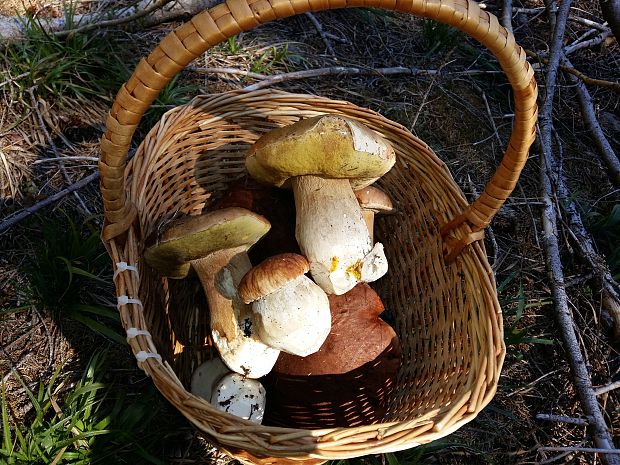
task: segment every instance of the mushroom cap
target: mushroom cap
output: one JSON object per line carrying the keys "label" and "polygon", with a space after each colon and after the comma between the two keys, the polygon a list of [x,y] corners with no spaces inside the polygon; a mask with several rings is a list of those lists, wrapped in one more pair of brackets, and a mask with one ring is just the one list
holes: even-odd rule
{"label": "mushroom cap", "polygon": [[256,423],[261,423],[264,415],[266,399],[266,391],[260,382],[255,379],[245,378],[241,375],[237,373],[230,373],[222,378],[215,386],[213,392],[211,399],[211,403],[215,408]]}
{"label": "mushroom cap", "polygon": [[362,210],[369,210],[375,212],[373,213],[383,212],[387,213],[393,211],[393,205],[391,200],[387,194],[379,188],[373,186],[369,186],[354,192]]}
{"label": "mushroom cap", "polygon": [[244,276],[239,285],[238,292],[241,299],[247,304],[255,301],[278,290],[288,283],[303,275],[309,271],[309,264],[305,257],[297,254],[289,253],[285,253],[268,258],[258,265],[253,268]]}
{"label": "mushroom cap", "polygon": [[196,395],[210,401],[216,385],[230,370],[219,357],[214,357],[198,366],[192,375],[191,382],[191,392]]}
{"label": "mushroom cap", "polygon": [[290,125],[275,129],[261,136],[250,148],[246,158],[246,167],[251,175],[260,182],[281,187],[289,187],[287,180],[292,177],[307,175],[313,175],[326,178],[349,179],[354,190],[368,186],[391,169],[395,162],[395,153],[393,147],[382,137],[358,121],[337,115],[319,115]]}
{"label": "mushroom cap", "polygon": [[244,246],[249,248],[268,232],[271,226],[269,222],[263,217],[243,208],[234,207],[218,210],[198,216],[185,217],[168,225],[158,237],[147,240],[150,245],[145,251],[144,256],[147,263],[165,276],[172,278],[185,278],[190,270],[190,262],[204,257],[218,250]]}

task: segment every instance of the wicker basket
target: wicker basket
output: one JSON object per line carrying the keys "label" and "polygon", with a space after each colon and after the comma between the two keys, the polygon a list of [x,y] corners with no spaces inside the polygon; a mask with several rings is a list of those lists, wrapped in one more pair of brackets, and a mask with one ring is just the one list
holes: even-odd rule
{"label": "wicker basket", "polygon": [[[139,364],[166,398],[218,447],[247,463],[312,463],[405,449],[443,437],[473,419],[494,395],[505,353],[501,315],[493,276],[482,244],[483,230],[514,188],[535,134],[537,88],[523,51],[493,15],[481,10],[475,1],[462,0],[230,0],[198,15],[168,35],[146,59],[142,59],[130,80],[121,89],[113,105],[102,142],[101,184],[106,220],[102,234],[115,266],[115,281],[122,321]],[[362,121],[391,141],[397,152],[397,165],[378,183],[396,203],[399,214],[382,218],[377,225],[376,239],[384,243],[390,266],[388,277],[375,286],[387,308],[395,314],[395,329],[401,338],[403,359],[387,413],[380,423],[344,428],[301,430],[257,425],[218,411],[186,390],[192,369],[210,356],[208,319],[200,288],[191,281],[169,281],[160,277],[141,262],[144,238],[176,214],[198,215],[231,181],[244,175],[243,151],[266,130],[321,113],[343,114]],[[469,206],[447,169],[428,146],[399,125],[374,112],[343,101],[275,91],[235,92],[201,97],[166,114],[140,146],[134,158],[127,164],[127,153],[136,125],[162,88],[193,59],[229,37],[269,21],[309,11],[364,6],[403,11],[447,23],[471,35],[494,53],[512,85],[515,101],[514,128],[505,157],[481,196]]]}

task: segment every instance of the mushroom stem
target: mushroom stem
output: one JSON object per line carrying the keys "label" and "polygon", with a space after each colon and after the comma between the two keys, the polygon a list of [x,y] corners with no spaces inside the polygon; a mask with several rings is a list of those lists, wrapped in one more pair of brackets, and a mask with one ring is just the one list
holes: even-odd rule
{"label": "mushroom stem", "polygon": [[252,322],[253,320],[251,306],[244,304],[237,295],[236,289],[241,279],[251,268],[251,263],[247,254],[247,245],[233,248],[218,250],[200,259],[191,262],[203,286],[209,304],[211,329],[214,343],[221,355],[222,359],[230,369],[251,378],[257,378],[265,375],[270,371],[277,358],[279,351],[264,344],[253,334]]}
{"label": "mushroom stem", "polygon": [[365,222],[367,226],[371,243],[375,242],[374,241],[374,221],[375,211],[371,210],[362,209],[362,215]]}
{"label": "mushroom stem", "polygon": [[[195,270],[203,286],[209,304],[210,316],[210,323],[212,331],[217,331],[223,337],[230,340],[236,337],[238,333],[237,314],[233,301],[226,297],[217,289],[215,281],[218,273],[232,261],[230,260],[237,255],[242,254],[247,256],[246,251],[248,247],[242,246],[234,248],[218,250],[201,259],[193,260],[191,263]],[[250,270],[251,266],[248,259],[248,266],[246,272]]]}
{"label": "mushroom stem", "polygon": [[295,199],[296,211],[296,237],[302,252],[308,259],[312,276],[317,283],[326,293],[341,295],[355,286],[361,279],[360,272],[362,261],[372,248],[369,230],[362,216],[362,212],[348,179],[327,179],[316,176],[308,175],[292,178],[291,183]]}

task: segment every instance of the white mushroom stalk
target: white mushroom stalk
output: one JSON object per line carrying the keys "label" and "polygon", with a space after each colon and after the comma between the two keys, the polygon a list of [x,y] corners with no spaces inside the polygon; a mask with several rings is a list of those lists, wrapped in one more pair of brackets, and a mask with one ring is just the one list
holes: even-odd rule
{"label": "white mushroom stalk", "polygon": [[300,176],[291,180],[296,206],[296,237],[302,252],[308,259],[312,276],[318,285],[329,294],[341,295],[347,292],[360,282],[372,282],[384,275],[389,268],[381,243],[373,248],[371,237],[358,202],[347,179],[327,179],[315,176]]}

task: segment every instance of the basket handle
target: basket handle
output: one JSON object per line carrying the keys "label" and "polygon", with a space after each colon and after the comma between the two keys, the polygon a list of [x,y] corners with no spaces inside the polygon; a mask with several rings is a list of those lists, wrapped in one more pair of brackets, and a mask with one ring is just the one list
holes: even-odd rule
{"label": "basket handle", "polygon": [[[414,14],[450,25],[466,33],[486,46],[497,58],[513,89],[515,104],[514,124],[508,147],[498,168],[482,194],[458,216],[442,226],[441,230],[449,249],[448,258],[454,258],[465,246],[481,237],[481,231],[485,228],[513,190],[527,158],[529,148],[535,137],[535,123],[537,115],[537,90],[532,69],[527,61],[524,50],[515,43],[514,36],[498,23],[497,17],[483,10],[473,0],[229,0],[199,14],[166,36],[146,59],[142,58],[129,81],[122,86],[117,95],[107,119],[106,130],[101,142],[100,175],[100,186],[104,203],[105,221],[102,237],[106,242],[125,233],[136,218],[137,208],[127,199],[124,184],[124,176],[128,151],[132,137],[141,118],[166,84],[192,61],[210,48],[233,36],[267,22],[307,12],[350,7],[375,7]],[[449,233],[457,228],[464,230],[455,240]]]}

